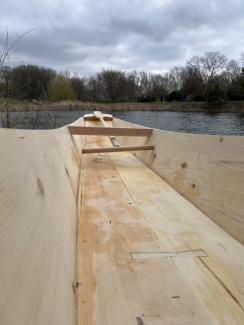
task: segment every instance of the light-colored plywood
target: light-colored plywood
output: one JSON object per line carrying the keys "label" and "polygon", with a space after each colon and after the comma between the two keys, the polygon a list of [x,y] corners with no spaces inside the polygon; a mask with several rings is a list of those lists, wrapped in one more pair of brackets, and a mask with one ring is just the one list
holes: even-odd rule
{"label": "light-colored plywood", "polygon": [[0,325],[55,325],[72,325],[75,321],[74,298],[73,283],[75,279],[76,249],[76,203],[81,154],[80,149],[82,145],[81,139],[72,139],[66,127],[55,131],[40,131],[0,129]]}
{"label": "light-colored plywood", "polygon": [[[244,324],[244,248],[241,243],[243,238],[243,167],[242,137],[219,137],[177,134],[155,130],[147,140],[141,138],[119,137],[116,141],[125,146],[155,146],[155,150],[132,154],[127,152],[107,153],[81,154],[82,149],[102,148],[110,145],[111,137],[71,135],[67,126],[58,130],[42,131],[14,130],[0,129],[0,325],[96,325],[229,324]],[[101,122],[94,115],[85,121],[81,118],[70,126],[100,127]],[[102,115],[107,127],[137,127],[131,124]],[[222,228],[235,235],[238,241]],[[214,223],[208,216],[221,225]],[[206,216],[201,210],[208,212]]]}
{"label": "light-colored plywood", "polygon": [[[94,113],[92,114],[85,114],[84,116],[84,120],[87,121],[91,121],[96,122],[98,118],[94,115]],[[113,116],[110,114],[103,114],[103,119],[106,121],[111,121],[113,120]]]}
{"label": "light-colored plywood", "polygon": [[[94,111],[94,117],[97,121],[101,121],[100,122],[103,126],[103,127],[107,128],[108,126],[108,125],[105,120],[105,115],[100,111]],[[120,144],[115,137],[116,136],[109,136],[109,139],[113,147],[120,147]]]}
{"label": "light-colored plywood", "polygon": [[91,135],[112,136],[130,136],[145,137],[149,136],[152,132],[152,129],[148,128],[131,128],[115,127],[117,128],[111,127],[96,127],[72,126],[68,126],[69,132],[73,135]]}
{"label": "light-colored plywood", "polygon": [[[83,156],[82,211],[80,217],[78,236],[78,260],[77,319],[79,325],[94,324],[161,324],[244,324],[244,288],[243,284],[244,262],[244,249],[242,245],[207,217],[130,153],[119,153],[115,155],[101,154]],[[107,145],[108,139],[99,137],[91,139],[87,136],[86,145]],[[132,252],[143,252],[143,258],[133,259]],[[175,252],[166,258],[157,258],[163,252]],[[155,255],[148,258],[152,251]]]}
{"label": "light-colored plywood", "polygon": [[[151,144],[155,145],[155,149],[153,153],[147,152],[136,153],[136,156],[145,163],[179,192],[204,212],[204,213],[237,239],[244,245],[244,145],[244,136],[229,136],[207,135],[191,134],[154,130],[151,136],[146,140],[137,138],[119,137],[118,139],[122,145],[136,145]],[[138,126],[118,119],[113,119],[113,126],[118,127],[135,127]]]}
{"label": "light-colored plywood", "polygon": [[[179,266],[181,272],[187,277],[189,284],[197,295],[205,305],[216,313],[222,313],[223,305],[218,306],[221,299],[221,295],[225,294],[225,299],[232,299],[233,301],[240,310],[240,315],[242,315],[244,303],[244,284],[243,280],[244,266],[244,250],[243,246],[229,235],[168,185],[160,180],[151,170],[145,169],[143,163],[139,169],[137,161],[130,160],[133,171],[133,180],[131,177],[122,160],[118,161],[118,157],[113,156],[113,160],[117,157],[116,162],[122,180],[132,195],[133,199],[138,203],[148,223],[154,230],[161,242],[163,251],[176,251],[202,249],[206,252],[207,257],[201,257],[192,261],[188,259],[175,259],[175,263]],[[147,191],[142,190],[142,183],[147,184]],[[233,319],[230,323],[241,323],[240,319],[237,321]],[[220,317],[228,318],[228,311]],[[202,271],[206,276],[206,280],[202,279]],[[217,287],[220,292],[216,293]],[[132,167],[137,165],[137,169]]]}
{"label": "light-colored plywood", "polygon": [[118,152],[135,151],[141,151],[150,150],[154,150],[154,146],[152,145],[145,145],[141,146],[132,146],[114,147],[105,147],[87,148],[83,148],[82,151],[83,154],[100,153]]}

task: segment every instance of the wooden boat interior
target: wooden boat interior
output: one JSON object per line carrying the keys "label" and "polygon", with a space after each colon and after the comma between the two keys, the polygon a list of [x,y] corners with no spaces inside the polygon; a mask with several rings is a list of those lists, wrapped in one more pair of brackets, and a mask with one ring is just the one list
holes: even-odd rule
{"label": "wooden boat interior", "polygon": [[0,276],[0,324],[7,325],[92,325],[101,325],[244,324],[244,138],[240,136],[224,136],[176,133],[139,126],[100,112],[86,115],[70,125],[54,130],[40,130],[0,129],[0,255],[1,259]]}

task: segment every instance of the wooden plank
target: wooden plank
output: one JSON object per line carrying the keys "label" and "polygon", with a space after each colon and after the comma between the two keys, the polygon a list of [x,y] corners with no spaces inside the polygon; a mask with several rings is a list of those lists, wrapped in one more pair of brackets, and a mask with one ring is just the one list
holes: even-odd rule
{"label": "wooden plank", "polygon": [[154,145],[145,145],[143,146],[133,146],[115,147],[109,147],[91,148],[83,148],[82,150],[82,154],[96,153],[100,153],[117,152],[134,151],[153,150],[154,150]]}
{"label": "wooden plank", "polygon": [[[93,115],[95,114],[87,114],[85,115],[84,116],[84,120],[87,121],[96,121],[98,120],[96,116]],[[111,121],[113,120],[113,116],[110,114],[103,114],[103,119],[106,121]]]}
{"label": "wooden plank", "polygon": [[[0,129],[0,258],[1,262],[0,271],[0,324],[5,325],[39,325],[56,324],[60,325],[75,324],[74,316],[74,294],[72,288],[72,283],[75,287],[76,241],[77,209],[76,200],[81,156],[79,148],[83,145],[83,137],[74,138],[68,137],[66,128],[60,128],[57,132],[51,131],[7,129]],[[58,183],[59,191],[55,191]],[[28,173],[31,177],[25,177]]]}
{"label": "wooden plank", "polygon": [[[94,111],[94,116],[98,119],[99,119],[102,124],[105,128],[109,127],[106,122],[105,122],[103,113],[99,111]],[[117,140],[115,136],[113,135],[114,136],[109,136],[110,141],[113,147],[119,147],[121,146],[119,142]]]}
{"label": "wooden plank", "polygon": [[[156,172],[159,176],[167,180],[168,183],[196,206],[201,209],[204,213],[228,232],[244,245],[244,202],[243,198],[244,188],[244,136],[231,136],[209,135],[170,132],[154,129],[148,144],[153,143],[156,147],[154,160],[140,152],[137,157]],[[138,145],[142,144],[143,138],[120,138],[121,145]],[[139,126],[117,119],[113,119],[113,127],[134,127]]]}
{"label": "wooden plank", "polygon": [[[139,165],[135,160],[135,156],[128,154],[109,156],[131,196],[131,202],[140,202],[139,206],[145,218],[157,235],[161,243],[159,251],[168,251],[170,252],[200,248],[204,250],[209,257],[179,258],[173,258],[174,262],[178,267],[189,286],[200,300],[205,307],[212,314],[213,324],[215,318],[219,319],[219,323],[225,323],[225,318],[230,317],[227,323],[242,324],[244,320],[244,296],[240,284],[242,282],[244,269],[244,253],[243,246],[227,233],[209,219],[199,210],[188,202],[155,174],[149,169],[145,169],[144,164]],[[157,263],[157,260],[164,264],[171,258],[153,259],[142,261],[138,260],[137,262],[150,263]],[[146,190],[142,190],[142,184],[146,184]],[[140,249],[131,251],[141,251],[144,249],[140,247]],[[130,164],[130,168],[126,168],[126,164]]]}
{"label": "wooden plank", "polygon": [[[125,185],[116,171],[111,159],[107,154],[98,158],[92,155],[85,155],[83,159],[82,170],[83,177],[81,201],[82,210],[79,220],[78,239],[77,243],[78,251],[77,261],[78,269],[77,283],[81,284],[77,288],[78,303],[77,308],[77,325],[93,324],[106,325],[123,324],[127,325],[146,324],[156,325],[165,324],[192,324],[207,325],[212,324],[210,317],[199,302],[196,296],[189,288],[180,272],[176,267],[172,259],[159,259],[147,261],[132,261],[129,252],[143,250],[156,250],[159,246],[159,241],[142,214],[139,208],[140,204],[131,201],[131,197]],[[128,156],[135,158],[131,155],[115,155],[123,160],[121,164],[133,174],[134,165],[125,165]],[[102,137],[97,139],[100,145],[107,145],[109,139]],[[94,139],[88,138],[88,142],[93,143]]]}
{"label": "wooden plank", "polygon": [[94,111],[94,115],[96,118],[101,120],[102,118],[103,120],[103,113],[100,111]]}
{"label": "wooden plank", "polygon": [[[243,247],[170,187],[144,164],[138,161],[133,155],[124,153],[123,155],[105,155],[99,156],[87,155],[83,157],[82,172],[84,176],[81,199],[82,210],[79,222],[78,241],[78,281],[80,285],[77,290],[78,300],[77,311],[78,325],[91,324],[107,325],[114,324],[197,324],[201,325],[216,324],[244,324],[244,314],[241,307],[243,296],[242,284],[243,272]],[[195,250],[202,248],[209,257],[184,257],[140,259],[132,259],[130,252],[174,252]],[[88,145],[104,146],[108,146],[108,140],[107,137],[87,138]]]}
{"label": "wooden plank", "polygon": [[152,128],[144,128],[114,127],[91,127],[73,126],[69,126],[68,128],[70,133],[73,135],[90,135],[111,136],[132,136],[145,137],[151,135],[151,134],[153,130]]}

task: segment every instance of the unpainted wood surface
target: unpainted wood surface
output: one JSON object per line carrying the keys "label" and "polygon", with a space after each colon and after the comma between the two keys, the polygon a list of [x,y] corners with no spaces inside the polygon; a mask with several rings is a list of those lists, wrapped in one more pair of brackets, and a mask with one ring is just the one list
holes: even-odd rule
{"label": "unpainted wood surface", "polygon": [[72,139],[67,128],[62,128],[58,130],[46,131],[15,130],[0,129],[0,325],[71,325],[75,323],[74,294],[73,286],[75,277],[76,237],[77,189],[81,156],[80,149],[82,145],[81,138]]}
{"label": "unpainted wood surface", "polygon": [[89,135],[114,136],[135,136],[144,137],[148,136],[152,133],[152,129],[150,128],[139,128],[141,127],[133,128],[126,127],[128,128],[119,127],[113,128],[115,127],[95,127],[75,126],[68,126],[69,132],[73,135]]}
{"label": "unpainted wood surface", "polygon": [[83,148],[82,151],[83,154],[98,153],[103,153],[107,152],[107,153],[112,152],[116,152],[135,151],[141,151],[150,150],[154,150],[154,146],[152,145],[144,145],[140,146],[130,146],[112,147],[99,147],[87,148]]}
{"label": "unpainted wood surface", "polygon": [[[92,114],[85,114],[84,116],[84,120],[86,121],[90,121],[97,122],[98,118],[99,117],[94,116],[97,114],[94,115],[94,113]],[[103,117],[104,121],[111,121],[113,120],[113,116],[110,114],[104,114],[103,112]]]}
{"label": "unpainted wood surface", "polygon": [[[67,127],[58,130],[46,131],[0,130],[0,324],[7,325],[78,325],[106,325],[217,324],[244,324],[244,247],[182,196],[133,155],[129,153],[81,155],[81,149],[109,145],[109,139],[104,137],[84,137],[77,135],[71,136]],[[200,136],[191,138],[154,131],[147,143],[141,138],[131,143],[129,138],[118,138],[128,145],[156,144],[156,153],[135,154],[187,196],[197,205],[197,198],[204,198],[209,211],[227,212],[222,214],[228,229],[236,230],[238,225],[242,235],[241,201],[243,171],[241,167],[242,157],[240,138],[211,138]],[[179,164],[187,181],[182,182],[171,180]],[[197,143],[201,158],[194,160]],[[129,126],[115,119],[114,126]],[[189,183],[192,187],[191,192],[187,192],[190,176],[196,178]],[[86,122],[87,126],[99,126],[99,123]],[[72,125],[83,126],[82,119]],[[219,150],[217,139],[224,146]],[[233,228],[233,218],[237,223]],[[200,191],[199,184],[203,184]]]}
{"label": "unpainted wood surface", "polygon": [[[207,217],[152,171],[130,153],[119,153],[115,155],[108,154],[84,155],[82,162],[82,208],[79,220],[78,239],[77,317],[78,325],[117,325],[133,325],[144,324],[155,325],[170,324],[244,324],[244,249],[241,244]],[[86,147],[104,146],[109,143],[108,139],[99,137],[86,138]],[[187,256],[173,256],[158,258],[156,253],[169,252],[184,252],[188,252]],[[132,253],[145,253],[144,259],[133,259]],[[155,258],[147,258],[146,252],[154,252]]]}
{"label": "unpainted wood surface", "polygon": [[[201,135],[154,130],[152,134],[146,141],[140,138],[118,137],[121,145],[136,145],[151,144],[155,145],[155,149],[153,153],[149,152],[139,152],[135,155],[151,168],[167,182],[205,213],[209,217],[243,244],[244,244],[244,136]],[[138,126],[118,119],[113,119],[113,126],[118,127],[135,127]]]}

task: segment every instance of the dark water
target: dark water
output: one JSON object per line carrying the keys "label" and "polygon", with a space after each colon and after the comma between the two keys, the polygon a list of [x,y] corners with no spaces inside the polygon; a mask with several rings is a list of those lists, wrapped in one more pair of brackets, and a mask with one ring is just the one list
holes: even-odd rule
{"label": "dark water", "polygon": [[[182,132],[214,134],[233,135],[244,135],[244,114],[236,113],[220,113],[214,114],[186,112],[168,112],[146,111],[123,111],[119,112],[108,112],[114,116],[125,120],[131,122],[154,128],[172,131]],[[56,128],[70,123],[78,119],[86,113],[90,113],[92,112],[80,111],[59,111],[55,112],[48,112],[30,113],[19,112],[17,113],[11,113],[11,118],[12,126],[18,128],[32,128],[43,129]],[[0,118],[0,127],[2,122]]]}

